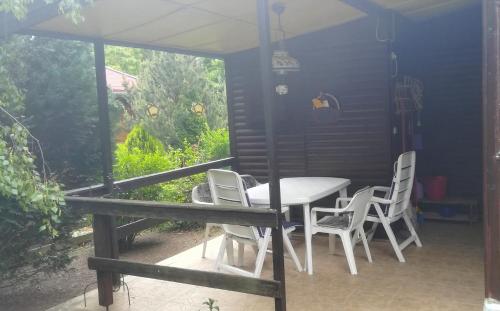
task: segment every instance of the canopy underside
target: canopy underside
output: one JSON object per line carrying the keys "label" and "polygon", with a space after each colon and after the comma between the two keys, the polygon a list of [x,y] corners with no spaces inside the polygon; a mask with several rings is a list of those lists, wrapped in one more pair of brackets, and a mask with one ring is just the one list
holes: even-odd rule
{"label": "canopy underside", "polygon": [[[58,34],[76,38],[103,39],[107,42],[123,43],[127,45],[147,46],[168,49],[173,49],[219,55],[229,54],[258,46],[258,33],[256,17],[256,5],[254,0],[94,0],[94,4],[83,9],[82,14],[85,20],[77,25],[64,16],[56,16],[40,22],[31,24],[25,32]],[[282,23],[288,38],[342,24],[366,16],[366,13],[341,1],[333,0],[279,0],[286,4],[286,10],[282,17]],[[478,0],[370,0],[383,8],[392,9],[410,20],[419,21],[465,7],[478,2]],[[277,17],[271,12],[272,39],[277,40],[279,36],[277,29]]]}

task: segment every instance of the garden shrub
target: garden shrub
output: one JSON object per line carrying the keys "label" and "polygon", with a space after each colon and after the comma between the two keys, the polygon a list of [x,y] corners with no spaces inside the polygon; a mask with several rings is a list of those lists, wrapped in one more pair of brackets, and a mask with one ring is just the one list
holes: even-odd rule
{"label": "garden shrub", "polygon": [[[227,129],[210,130],[207,126],[196,145],[185,141],[180,148],[170,147],[164,148],[160,141],[140,126],[135,126],[123,144],[118,144],[116,152],[115,176],[119,179],[135,177],[189,166],[211,160],[227,157],[229,153],[229,146]],[[126,193],[121,196],[130,199],[184,203],[191,201],[191,189],[206,180],[206,173],[186,177],[165,183],[141,188]],[[168,222],[160,228],[170,230],[191,229],[197,225],[190,222]]]}
{"label": "garden shrub", "polygon": [[[57,183],[46,179],[37,172],[35,164],[35,158],[28,148],[28,132],[21,126],[17,124],[11,127],[7,126],[0,127],[0,235],[2,239],[0,246],[0,279],[6,280],[14,277],[18,280],[28,277],[38,272],[49,272],[65,266],[70,260],[66,249],[60,250],[56,249],[55,242],[65,241],[70,235],[70,218],[64,208],[65,204],[63,193]],[[34,247],[46,244],[53,244],[48,250],[43,252],[31,251]]]}

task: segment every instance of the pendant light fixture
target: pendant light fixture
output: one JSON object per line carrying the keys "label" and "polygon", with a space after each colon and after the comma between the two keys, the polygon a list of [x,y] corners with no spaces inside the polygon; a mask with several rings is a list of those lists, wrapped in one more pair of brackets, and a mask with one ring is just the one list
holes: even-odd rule
{"label": "pendant light fixture", "polygon": [[280,2],[275,2],[272,6],[272,11],[277,15],[278,19],[278,29],[280,33],[281,37],[279,38],[278,47],[273,53],[272,59],[272,63],[273,71],[279,75],[285,75],[290,72],[296,72],[300,70],[300,65],[297,59],[291,57],[286,49],[285,44],[286,34],[281,22],[281,16],[285,10],[285,5]]}

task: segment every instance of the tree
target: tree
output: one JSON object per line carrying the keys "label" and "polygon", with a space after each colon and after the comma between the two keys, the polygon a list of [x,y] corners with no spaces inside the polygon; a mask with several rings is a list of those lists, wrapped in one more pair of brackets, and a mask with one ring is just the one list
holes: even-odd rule
{"label": "tree", "polygon": [[116,46],[106,46],[105,51],[106,65],[112,68],[135,76],[139,75],[142,65],[145,60],[151,53],[151,51],[140,49],[124,47]]}
{"label": "tree", "polygon": [[[94,1],[91,0],[62,0],[58,2],[58,7],[61,14],[64,14],[75,22],[82,21],[82,16],[80,15],[80,11],[83,5],[90,4]],[[24,18],[28,11],[29,7],[35,0],[2,0],[0,3],[0,12],[11,13],[18,19]],[[47,4],[51,3],[55,0],[45,0]]]}
{"label": "tree", "polygon": [[[221,128],[226,126],[227,119],[223,65],[222,61],[161,52],[153,52],[150,58],[143,63],[143,69],[140,73],[138,87],[132,91],[132,100],[136,114],[146,129],[167,145],[181,147],[185,140],[191,143],[196,143],[200,134],[204,131],[206,124],[211,128]],[[148,117],[147,110],[152,104],[159,108],[159,115],[155,118]],[[201,103],[205,108],[205,113],[198,115],[191,110],[194,103]]]}
{"label": "tree", "polygon": [[75,187],[94,182],[100,171],[100,150],[94,64],[91,44],[36,37],[32,38],[24,37],[16,37],[3,49],[9,51],[10,57],[4,57],[3,66],[14,83],[24,95],[24,102],[16,108],[19,116],[24,115],[23,122],[40,141],[45,152],[45,158],[48,165],[59,181],[69,187]]}

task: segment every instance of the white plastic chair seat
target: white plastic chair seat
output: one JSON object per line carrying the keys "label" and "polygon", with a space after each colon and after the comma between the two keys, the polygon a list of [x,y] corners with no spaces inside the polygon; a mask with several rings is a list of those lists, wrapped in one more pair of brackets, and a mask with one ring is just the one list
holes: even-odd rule
{"label": "white plastic chair seat", "polygon": [[338,215],[330,216],[326,216],[317,221],[317,225],[319,226],[326,227],[335,228],[343,230],[348,228],[350,224],[352,217],[352,213],[343,213],[343,214],[336,216]]}

